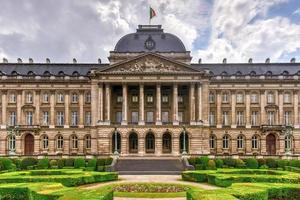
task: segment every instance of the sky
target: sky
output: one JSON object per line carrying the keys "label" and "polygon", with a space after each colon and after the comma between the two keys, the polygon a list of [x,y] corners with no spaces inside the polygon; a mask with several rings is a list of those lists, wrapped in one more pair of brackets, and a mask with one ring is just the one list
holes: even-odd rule
{"label": "sky", "polygon": [[293,56],[300,62],[300,0],[83,0],[0,0],[0,63],[5,56],[10,62],[16,62],[18,57],[27,63],[29,58],[33,58],[34,62],[45,62],[45,58],[50,58],[51,62],[60,63],[70,63],[74,57],[81,63],[96,63],[99,57],[104,63],[108,62],[107,58],[119,39],[126,34],[134,32],[139,24],[148,24],[149,18],[149,5],[156,11],[157,16],[152,20],[152,24],[162,24],[164,31],[177,35],[191,52],[194,62],[201,58],[203,63],[221,63],[223,58],[227,58],[227,62],[247,62],[249,58],[253,58],[253,62],[264,62],[266,58],[270,58],[272,62],[289,62]]}

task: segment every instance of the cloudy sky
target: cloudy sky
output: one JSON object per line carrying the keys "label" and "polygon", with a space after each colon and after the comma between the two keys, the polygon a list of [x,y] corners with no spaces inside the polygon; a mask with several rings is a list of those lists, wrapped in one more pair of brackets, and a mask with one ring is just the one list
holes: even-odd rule
{"label": "cloudy sky", "polygon": [[245,62],[251,57],[256,62],[262,62],[269,56],[272,62],[288,62],[292,56],[300,62],[300,0],[83,0],[0,0],[0,59],[5,56],[11,62],[15,62],[18,57],[27,62],[29,57],[33,58],[36,62],[44,62],[48,56],[52,62],[70,62],[74,56],[80,62],[96,62],[99,57],[107,63],[107,57],[120,37],[127,33],[134,32],[138,24],[147,24],[149,16],[149,4],[156,10],[157,16],[153,20],[152,24],[162,24],[166,32],[174,33],[182,39],[187,49],[192,52],[194,63],[200,58],[205,62],[220,62],[225,56],[229,62]]}

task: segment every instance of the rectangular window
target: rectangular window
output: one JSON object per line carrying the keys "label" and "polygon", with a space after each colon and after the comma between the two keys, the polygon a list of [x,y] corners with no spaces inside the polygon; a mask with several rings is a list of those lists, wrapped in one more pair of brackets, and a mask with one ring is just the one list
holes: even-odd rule
{"label": "rectangular window", "polygon": [[284,103],[291,103],[291,95],[289,93],[285,93],[284,96]]}
{"label": "rectangular window", "polygon": [[275,115],[274,111],[268,111],[267,115],[268,119],[268,125],[274,125],[275,123]]}
{"label": "rectangular window", "polygon": [[215,112],[214,111],[210,111],[209,116],[209,124],[211,125],[215,125]]}
{"label": "rectangular window", "polygon": [[163,95],[162,98],[162,102],[164,103],[168,103],[169,100],[167,99],[169,99],[167,95]]}
{"label": "rectangular window", "polygon": [[243,126],[244,124],[244,112],[242,111],[237,111],[237,117],[236,115],[237,119],[237,125],[239,126]]}
{"label": "rectangular window", "polygon": [[267,103],[271,104],[275,102],[274,95],[273,93],[268,93],[267,96]]}
{"label": "rectangular window", "polygon": [[12,111],[14,112],[10,112],[9,123],[10,126],[15,126],[16,124],[16,112]]}
{"label": "rectangular window", "polygon": [[292,115],[291,111],[285,111],[284,114],[284,121],[285,125],[291,125],[292,123],[292,119],[291,121]]}
{"label": "rectangular window", "polygon": [[121,103],[123,101],[123,97],[121,96],[117,96],[117,103]]}
{"label": "rectangular window", "polygon": [[12,103],[16,103],[16,96],[13,92],[13,94],[10,94],[9,97],[9,102]]}
{"label": "rectangular window", "polygon": [[209,93],[209,103],[214,103],[215,101],[215,97],[214,93]]}
{"label": "rectangular window", "polygon": [[163,112],[162,113],[162,122],[164,123],[168,123],[169,121],[169,112],[165,111]]}
{"label": "rectangular window", "polygon": [[258,95],[255,93],[251,94],[251,95],[250,99],[251,103],[258,103]]}
{"label": "rectangular window", "polygon": [[153,101],[153,95],[147,95],[147,101],[148,103],[152,103]]}
{"label": "rectangular window", "polygon": [[183,103],[183,96],[179,95],[181,96],[178,96],[178,103]]}
{"label": "rectangular window", "polygon": [[89,111],[85,112],[85,124],[86,126],[90,126],[91,124],[91,113],[92,112]]}
{"label": "rectangular window", "polygon": [[252,111],[251,116],[251,125],[253,126],[257,126],[258,124],[258,111]]}
{"label": "rectangular window", "polygon": [[26,103],[32,103],[33,101],[33,97],[32,92],[31,94],[30,92],[26,94]]}
{"label": "rectangular window", "polygon": [[26,112],[26,125],[33,125],[33,113],[31,111],[27,111],[29,112]]}
{"label": "rectangular window", "polygon": [[78,103],[78,94],[74,93],[73,93],[71,97],[72,97],[71,102],[74,103]]}
{"label": "rectangular window", "polygon": [[73,126],[77,126],[78,124],[78,112],[76,111],[72,111],[71,114],[71,125]]}
{"label": "rectangular window", "polygon": [[229,101],[229,99],[227,98],[229,98],[227,93],[223,93],[222,98],[222,102],[224,103],[228,103]]}
{"label": "rectangular window", "polygon": [[153,112],[147,112],[146,115],[146,122],[151,123],[155,122],[154,121],[154,116]]}
{"label": "rectangular window", "polygon": [[42,117],[43,120],[42,122],[44,126],[45,124],[46,126],[49,125],[49,112],[48,111],[44,111],[43,114],[43,119]]}
{"label": "rectangular window", "polygon": [[236,97],[236,102],[239,103],[244,103],[244,95],[240,93],[238,93]]}
{"label": "rectangular window", "polygon": [[227,111],[223,111],[222,116],[222,123],[224,126],[228,126],[229,124],[229,112]]}
{"label": "rectangular window", "polygon": [[86,93],[85,96],[85,103],[91,103],[91,93]]}
{"label": "rectangular window", "polygon": [[131,122],[134,123],[138,123],[139,113],[136,111],[135,111],[131,113]]}
{"label": "rectangular window", "polygon": [[64,101],[64,95],[62,93],[58,93],[60,94],[57,94],[57,103],[63,103]]}
{"label": "rectangular window", "polygon": [[184,113],[182,112],[178,112],[178,120],[179,122],[183,122],[184,120]]}
{"label": "rectangular window", "polygon": [[43,102],[44,103],[48,103],[49,101],[49,94],[48,93],[44,93],[43,96],[43,100],[42,98]]}
{"label": "rectangular window", "polygon": [[122,121],[122,112],[118,111],[117,113],[116,111],[116,121],[117,123],[121,123]]}
{"label": "rectangular window", "polygon": [[56,121],[57,126],[63,126],[64,124],[64,112],[60,111],[58,111],[57,114],[57,123]]}
{"label": "rectangular window", "polygon": [[132,101],[133,103],[137,103],[138,101],[138,96],[137,95],[133,95],[132,97]]}

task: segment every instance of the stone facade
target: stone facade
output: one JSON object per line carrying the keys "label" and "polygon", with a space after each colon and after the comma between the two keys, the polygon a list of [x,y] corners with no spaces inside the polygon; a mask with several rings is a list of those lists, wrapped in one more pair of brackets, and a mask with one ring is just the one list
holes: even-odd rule
{"label": "stone facade", "polygon": [[[1,127],[0,132],[0,155],[5,156],[43,155],[54,156],[86,155],[97,156],[111,155],[117,153],[121,156],[178,156],[184,153],[192,155],[277,156],[290,156],[297,157],[300,153],[299,100],[300,73],[295,71],[300,65],[296,63],[274,64],[267,63],[227,64],[190,64],[190,52],[172,52],[172,47],[169,52],[152,51],[146,52],[122,52],[114,51],[110,53],[110,64],[67,64],[1,63],[0,116]],[[149,32],[149,25],[138,29],[143,34],[154,34],[152,28]],[[164,34],[160,28],[153,26],[157,34]]]}

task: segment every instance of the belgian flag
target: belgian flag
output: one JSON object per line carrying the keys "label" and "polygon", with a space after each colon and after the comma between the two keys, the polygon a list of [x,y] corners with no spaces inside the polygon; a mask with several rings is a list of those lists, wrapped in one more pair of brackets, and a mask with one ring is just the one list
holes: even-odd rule
{"label": "belgian flag", "polygon": [[151,7],[150,8],[150,21],[154,16],[155,18],[156,14],[155,10]]}

